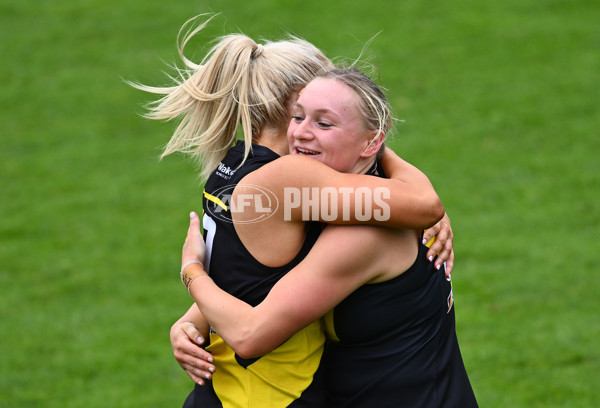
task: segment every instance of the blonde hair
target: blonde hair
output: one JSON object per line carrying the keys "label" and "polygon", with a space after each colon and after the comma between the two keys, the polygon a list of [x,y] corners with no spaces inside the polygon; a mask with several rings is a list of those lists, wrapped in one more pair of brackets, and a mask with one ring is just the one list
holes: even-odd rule
{"label": "blonde hair", "polygon": [[[180,77],[173,78],[175,85],[168,87],[156,87],[133,84],[136,88],[164,96],[149,105],[146,117],[151,119],[168,120],[178,118],[180,122],[160,158],[175,152],[180,152],[192,155],[200,165],[202,178],[206,178],[216,168],[236,139],[237,132],[240,127],[245,141],[245,159],[251,150],[251,144],[264,128],[286,129],[290,119],[288,101],[292,93],[299,90],[318,74],[334,66],[321,51],[307,41],[295,37],[275,42],[266,41],[263,46],[244,34],[233,34],[220,37],[198,65],[184,57],[184,49],[189,40],[206,26],[213,16],[195,28],[191,27],[198,20],[198,16],[185,23],[178,34],[178,48],[180,56],[186,68],[177,70]],[[182,33],[187,27],[191,28],[182,37]]]}
{"label": "blonde hair", "polygon": [[[358,96],[361,101],[359,105],[363,118],[363,123],[366,129],[378,131],[376,135],[371,141],[372,144],[378,137],[385,137],[392,130],[394,118],[391,107],[382,89],[368,76],[354,67],[348,68],[339,68],[330,70],[318,75],[319,78],[332,79],[338,80],[352,89]],[[383,144],[378,155],[378,159],[383,154],[384,146]]]}

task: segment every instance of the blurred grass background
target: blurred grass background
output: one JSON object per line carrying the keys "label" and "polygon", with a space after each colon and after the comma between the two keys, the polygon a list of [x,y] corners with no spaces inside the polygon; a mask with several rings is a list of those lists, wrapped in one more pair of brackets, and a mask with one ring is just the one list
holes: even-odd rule
{"label": "blurred grass background", "polygon": [[142,105],[152,98],[123,84],[123,78],[153,85],[166,84],[167,63],[177,63],[175,37],[181,24],[198,13],[222,12],[200,39],[237,31],[259,38],[277,39],[289,32],[313,42],[330,56],[357,57],[366,41],[383,29],[365,53],[379,70],[378,82],[385,87],[398,117],[405,119],[391,143],[395,150],[430,175],[454,223],[456,257],[454,281],[459,340],[475,392],[482,407],[592,407],[600,401],[597,377],[600,371],[598,246],[600,168],[599,163],[600,3],[592,1],[510,0],[489,3],[474,0],[366,2],[204,0],[200,1],[115,0],[0,1],[0,79],[0,140],[0,211],[0,407],[179,407],[193,385],[172,357],[168,336],[170,325],[191,303],[177,276],[188,211],[200,207],[200,187],[193,164],[181,156],[160,161],[156,159],[174,126],[141,119]]}

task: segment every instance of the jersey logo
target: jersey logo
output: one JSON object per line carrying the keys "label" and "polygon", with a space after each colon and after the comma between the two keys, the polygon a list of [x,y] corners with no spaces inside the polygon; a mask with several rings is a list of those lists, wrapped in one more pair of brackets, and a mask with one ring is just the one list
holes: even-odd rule
{"label": "jersey logo", "polygon": [[227,180],[231,179],[231,177],[235,174],[236,170],[232,169],[224,164],[220,163],[215,173],[217,175]]}

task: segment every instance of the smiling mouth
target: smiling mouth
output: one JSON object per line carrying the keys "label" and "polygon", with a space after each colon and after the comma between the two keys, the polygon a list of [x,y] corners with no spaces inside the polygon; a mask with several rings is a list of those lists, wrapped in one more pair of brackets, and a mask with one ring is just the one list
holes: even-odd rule
{"label": "smiling mouth", "polygon": [[314,156],[319,154],[321,153],[305,149],[300,148],[296,148],[296,150],[297,154],[304,155]]}

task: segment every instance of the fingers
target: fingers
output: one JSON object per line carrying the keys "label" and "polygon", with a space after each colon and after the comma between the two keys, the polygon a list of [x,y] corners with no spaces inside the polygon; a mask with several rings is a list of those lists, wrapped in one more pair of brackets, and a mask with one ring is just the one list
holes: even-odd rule
{"label": "fingers", "polygon": [[199,218],[195,212],[191,212],[190,215],[190,221],[186,239],[186,245],[190,241],[196,238],[200,233],[200,229]]}
{"label": "fingers", "polygon": [[183,322],[180,326],[180,327],[190,340],[200,346],[204,343],[204,339],[200,332],[193,323],[189,322]]}
{"label": "fingers", "polygon": [[438,234],[428,250],[426,255],[427,259],[431,262],[442,250],[444,246],[445,241],[445,237],[439,236]]}
{"label": "fingers", "polygon": [[214,357],[210,353],[190,342],[187,343],[179,344],[173,348],[175,359],[181,364],[187,364],[197,369],[206,371],[211,373],[215,371],[215,367],[212,363]]}
{"label": "fingers", "polygon": [[192,260],[198,260],[203,261],[205,254],[205,247],[200,228],[200,221],[198,215],[194,212],[190,212],[190,222],[182,251],[182,265]]}
{"label": "fingers", "polygon": [[203,337],[194,324],[190,322],[183,322],[179,327],[184,335],[178,335],[174,342],[174,346],[185,354],[184,359],[189,360],[188,362],[192,364],[196,361],[198,362],[197,366],[201,367],[209,371],[214,372],[214,366],[212,363],[214,360],[212,354],[208,352],[200,347],[205,341]]}
{"label": "fingers", "polygon": [[447,261],[446,262],[446,267],[445,272],[446,278],[450,279],[453,268],[454,262],[454,251],[452,250],[450,255]]}
{"label": "fingers", "polygon": [[[440,270],[445,261],[446,263],[446,276],[449,277],[453,267],[454,262],[453,241],[453,234],[449,222],[442,221],[426,232],[432,233],[437,230],[437,235],[435,235],[435,239],[432,243],[430,248],[427,253],[426,256],[430,262],[437,256],[437,258],[434,265],[436,269]],[[430,237],[424,235],[423,242]]]}
{"label": "fingers", "polygon": [[175,359],[188,375],[191,378],[199,385],[203,385],[205,379],[211,379],[216,369],[212,362],[214,361],[212,354],[198,346],[204,343],[204,339],[200,333],[191,322],[184,322],[172,330],[171,337],[171,342]]}
{"label": "fingers", "polygon": [[198,216],[193,210],[190,214],[190,231],[200,233],[200,221]]}
{"label": "fingers", "polygon": [[435,262],[435,268],[439,270],[446,261],[446,275],[448,278],[450,273],[452,268],[450,266],[450,271],[448,271],[448,261],[453,265],[454,259],[454,255],[452,241],[453,240],[447,239],[444,244],[443,248],[439,251],[438,256]]}
{"label": "fingers", "polygon": [[445,261],[449,254],[443,252],[447,245],[449,244],[452,250],[452,241],[448,234],[446,230],[441,230],[435,237],[435,238],[426,254],[427,259],[431,262],[437,255],[439,257],[436,261],[436,265],[441,265]]}
{"label": "fingers", "polygon": [[200,222],[199,218],[196,213],[192,211],[190,214],[190,221],[187,234],[185,245],[189,246],[194,244],[192,243],[197,239],[201,239]]}
{"label": "fingers", "polygon": [[214,366],[207,368],[200,363],[196,360],[189,358],[189,355],[182,355],[175,353],[175,357],[182,368],[190,378],[200,385],[204,385],[204,380],[211,380],[214,370]]}
{"label": "fingers", "polygon": [[205,381],[201,372],[196,371],[193,367],[186,364],[183,364],[179,363],[182,368],[191,379],[197,384],[201,385],[201,386],[205,384]]}
{"label": "fingers", "polygon": [[435,225],[428,229],[424,231],[423,238],[423,245],[427,244],[430,240],[438,234],[441,228],[441,223],[436,223]]}

